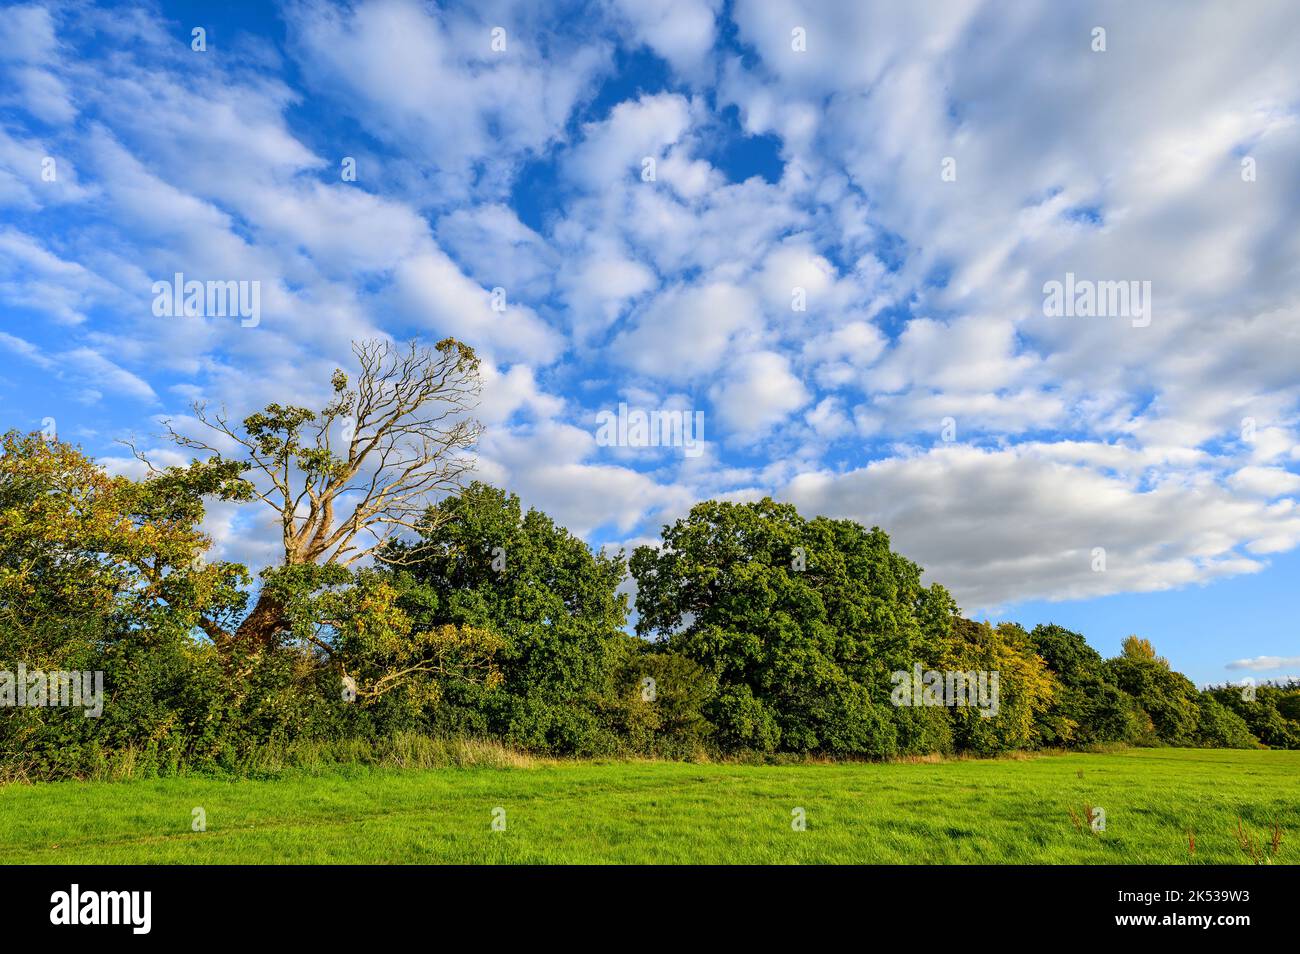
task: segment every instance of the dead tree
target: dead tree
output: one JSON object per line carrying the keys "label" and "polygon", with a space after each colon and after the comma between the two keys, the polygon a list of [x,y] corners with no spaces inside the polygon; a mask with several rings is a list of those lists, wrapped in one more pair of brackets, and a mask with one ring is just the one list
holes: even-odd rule
{"label": "dead tree", "polygon": [[[470,415],[480,392],[479,359],[471,347],[448,337],[431,349],[413,342],[399,347],[378,339],[352,344],[361,371],[353,390],[345,373],[337,369],[332,378],[333,398],[322,411],[273,403],[233,427],[224,410],[210,414],[203,403],[194,404],[194,416],[203,425],[237,445],[244,472],[238,497],[260,500],[278,514],[286,565],[351,565],[367,557],[384,560],[386,543],[404,529],[413,531],[435,497],[459,491],[474,465],[467,453],[476,445],[482,426]],[[255,606],[231,637],[251,647],[269,646],[286,624],[284,609],[264,587]],[[179,433],[167,422],[167,436],[181,447],[210,453],[206,465],[231,461],[229,454],[205,440]],[[405,559],[418,558],[418,551],[405,550]]]}

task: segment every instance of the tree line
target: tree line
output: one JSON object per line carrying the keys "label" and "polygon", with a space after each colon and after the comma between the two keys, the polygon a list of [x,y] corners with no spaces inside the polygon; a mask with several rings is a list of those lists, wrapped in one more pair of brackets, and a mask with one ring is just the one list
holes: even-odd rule
{"label": "tree line", "polygon": [[[625,553],[597,551],[513,494],[469,478],[479,427],[470,415],[478,392],[478,359],[471,348],[449,338],[430,348],[359,342],[356,386],[341,369],[332,377],[332,400],[321,410],[274,404],[236,424],[199,404],[192,418],[210,437],[167,426],[175,443],[202,454],[185,466],[153,467],[140,479],[111,475],[74,445],[39,434],[6,433],[0,456],[0,747],[6,777],[49,778],[92,775],[127,752],[150,771],[238,769],[262,748],[310,740],[378,741],[407,731],[443,738],[490,738],[527,751],[551,755],[696,757],[811,755],[852,758],[1125,745],[1300,748],[1300,684],[1198,689],[1141,639],[1130,636],[1118,657],[1105,659],[1079,634],[1059,626],[967,620],[941,584],[923,585],[921,567],[893,550],[886,532],[843,519],[806,518],[788,503],[705,501],[663,530],[661,542]],[[211,542],[200,527],[212,500],[271,510],[282,535],[283,558],[256,574],[236,562],[207,560]],[[102,672],[103,710],[93,719],[74,707],[11,698],[19,668],[26,672]],[[899,677],[921,671],[949,678],[993,674],[994,707],[960,703],[916,689],[915,704],[899,704]]]}

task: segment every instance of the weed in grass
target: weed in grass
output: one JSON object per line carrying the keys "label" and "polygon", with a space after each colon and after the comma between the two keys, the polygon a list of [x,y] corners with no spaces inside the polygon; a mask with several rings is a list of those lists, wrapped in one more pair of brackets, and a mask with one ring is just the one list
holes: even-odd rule
{"label": "weed in grass", "polygon": [[1261,844],[1260,839],[1245,826],[1240,816],[1238,816],[1235,832],[1237,842],[1241,850],[1254,865],[1272,864],[1280,850],[1283,835],[1281,825],[1276,821],[1272,824],[1270,838],[1267,843]]}
{"label": "weed in grass", "polygon": [[1104,811],[1085,802],[1083,806],[1082,814],[1076,813],[1072,807],[1068,809],[1069,815],[1076,830],[1082,832],[1086,832],[1094,836],[1105,830],[1105,818]]}

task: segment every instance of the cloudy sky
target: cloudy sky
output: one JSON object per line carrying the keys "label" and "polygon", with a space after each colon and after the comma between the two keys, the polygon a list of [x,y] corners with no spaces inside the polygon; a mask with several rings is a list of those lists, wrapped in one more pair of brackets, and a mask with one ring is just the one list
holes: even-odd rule
{"label": "cloudy sky", "polygon": [[[1106,654],[1137,631],[1198,682],[1300,673],[1295,613],[1300,543],[1300,13],[1291,2],[1218,3],[698,0],[437,5],[412,1],[89,4],[71,0],[0,11],[0,397],[4,426],[38,430],[46,421],[118,470],[130,470],[120,437],[158,448],[159,422],[203,398],[241,415],[269,401],[319,403],[354,338],[460,336],[486,358],[480,475],[519,493],[595,544],[644,543],[698,499],[775,496],[816,512],[880,525],[973,615],[1074,625]],[[619,406],[704,413],[704,449],[602,446],[596,416]],[[260,320],[155,315],[154,282],[187,279],[260,283]],[[1145,312],[1049,316],[1044,288],[1067,279],[1150,290]],[[209,524],[223,554],[259,565],[274,553],[265,524],[218,506]]]}

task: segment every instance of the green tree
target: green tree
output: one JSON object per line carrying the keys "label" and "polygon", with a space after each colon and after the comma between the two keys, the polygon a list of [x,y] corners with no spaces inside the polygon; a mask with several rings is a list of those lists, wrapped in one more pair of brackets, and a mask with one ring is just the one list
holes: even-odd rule
{"label": "green tree", "polygon": [[449,686],[460,684],[494,687],[502,680],[495,660],[502,643],[492,632],[471,625],[419,625],[399,604],[401,594],[389,572],[368,568],[355,573],[339,565],[305,565],[282,567],[266,575],[264,586],[273,588],[273,596],[288,620],[293,648],[339,678],[328,684],[327,692],[341,696],[365,709],[394,694],[398,695],[417,723],[441,702]]}
{"label": "green tree", "polygon": [[168,469],[143,482],[110,475],[73,445],[10,432],[4,436],[0,462],[0,669],[102,671],[106,704],[101,718],[85,719],[81,711],[64,708],[8,709],[0,723],[0,747],[8,757],[47,775],[78,771],[92,751],[138,743],[180,751],[195,728],[213,714],[214,697],[182,693],[182,687],[225,678],[209,647],[196,644],[193,636],[201,619],[235,619],[242,613],[247,572],[235,563],[202,563],[209,541],[199,528],[205,495],[229,475],[218,468]]}
{"label": "green tree", "polygon": [[1224,706],[1208,693],[1200,693],[1197,698],[1198,714],[1197,743],[1205,747],[1222,748],[1257,748],[1261,747],[1245,720],[1235,712]]}
{"label": "green tree", "polygon": [[897,718],[889,704],[889,675],[927,652],[935,656],[951,622],[953,603],[941,586],[923,587],[918,566],[890,550],[887,534],[846,520],[804,520],[793,506],[766,498],[754,503],[706,502],[696,505],[686,518],[664,528],[662,546],[637,548],[630,563],[637,586],[638,632],[698,662],[718,680],[719,693],[709,710],[722,744],[737,747],[879,755],[893,754],[899,746]]}
{"label": "green tree", "polygon": [[1041,717],[1048,710],[1057,690],[1056,679],[1041,657],[1036,654],[1028,634],[1017,624],[1005,623],[997,627],[960,618],[956,621],[952,640],[946,644],[938,662],[941,670],[996,674],[998,678],[997,712],[991,716],[984,714],[988,707],[969,705],[952,709],[954,739],[957,748],[988,754],[1015,749],[1035,747],[1045,741],[1040,734]]}
{"label": "green tree", "polygon": [[621,661],[610,672],[608,689],[598,701],[603,725],[622,740],[628,751],[644,755],[683,757],[695,755],[716,740],[705,709],[716,697],[716,680],[695,661],[629,634],[623,641],[625,651]]}
{"label": "green tree", "polygon": [[1150,640],[1131,634],[1123,640],[1121,654],[1124,658],[1138,662],[1155,662],[1167,668],[1169,664],[1166,658],[1157,656],[1153,645]]}
{"label": "green tree", "polygon": [[1300,749],[1300,683],[1293,682],[1283,685],[1264,683],[1245,692],[1241,686],[1221,686],[1206,690],[1206,694],[1242,719],[1254,737],[1269,748]]}
{"label": "green tree", "polygon": [[1148,742],[1158,741],[1168,745],[1196,745],[1199,715],[1196,687],[1185,676],[1172,670],[1164,658],[1157,656],[1149,641],[1131,636],[1125,640],[1122,654],[1105,662],[1105,671],[1118,687],[1132,697],[1147,723],[1142,734]]}
{"label": "green tree", "polygon": [[1034,651],[1042,658],[1057,677],[1059,686],[1051,705],[1040,719],[1040,729],[1045,745],[1079,745],[1133,741],[1138,737],[1142,724],[1132,699],[1115,685],[1100,653],[1087,644],[1082,635],[1055,624],[1041,624],[1032,630],[1030,638]]}
{"label": "green tree", "polygon": [[568,751],[609,750],[617,741],[602,732],[597,712],[610,687],[609,676],[630,652],[626,644],[627,598],[618,590],[626,572],[622,554],[593,553],[589,546],[534,508],[524,512],[519,497],[478,482],[432,506],[418,525],[418,541],[390,545],[383,559],[402,570],[395,575],[402,606],[419,627],[470,626],[495,634],[502,643],[496,658],[501,678],[496,686],[465,689],[453,698],[460,711],[445,713],[461,729],[480,727],[495,731],[520,744],[544,750]]}

